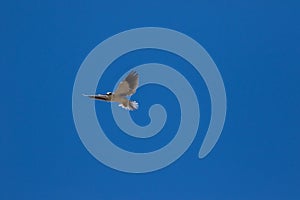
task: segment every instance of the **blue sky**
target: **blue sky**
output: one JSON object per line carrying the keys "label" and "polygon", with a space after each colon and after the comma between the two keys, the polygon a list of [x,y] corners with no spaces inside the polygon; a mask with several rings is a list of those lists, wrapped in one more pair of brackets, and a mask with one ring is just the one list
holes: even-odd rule
{"label": "blue sky", "polygon": [[[1,123],[0,146],[1,153],[0,174],[0,199],[175,199],[300,199],[300,165],[299,106],[300,98],[299,63],[300,44],[299,3],[295,1],[256,1],[195,1],[191,2],[169,1],[159,2],[137,1],[113,1],[109,3],[76,1],[48,1],[42,3],[38,1],[18,1],[3,2],[0,9],[1,29]],[[178,161],[163,169],[149,174],[128,174],[111,169],[102,164],[91,155],[82,144],[75,128],[72,115],[72,91],[76,73],[84,59],[92,49],[102,41],[115,34],[133,28],[151,26],[170,28],[182,32],[195,39],[208,51],[220,70],[226,88],[228,109],[225,125],[219,141],[211,153],[203,161],[196,158],[209,122],[210,111],[209,97],[204,84],[200,77],[198,90],[201,91],[201,115],[200,130],[194,142],[185,154]],[[149,50],[118,59],[111,67],[110,73],[120,73],[112,67],[122,65],[127,67],[144,62],[157,61],[176,67],[181,61],[164,52],[157,52]],[[110,137],[116,144],[132,150],[143,151],[161,146],[173,136],[158,137],[154,143],[148,141],[144,144],[124,137],[118,137],[114,132]],[[96,102],[97,115],[109,108],[109,104]],[[167,124],[170,129],[174,128],[179,121],[175,114]],[[148,119],[132,115],[138,124],[146,124]],[[165,89],[155,85],[157,90],[174,99],[171,93]],[[143,91],[147,94],[151,90],[145,87]],[[104,89],[98,87],[99,91],[106,91],[112,88]],[[178,103],[174,100],[169,109]],[[137,99],[142,98],[141,94],[136,94]],[[189,71],[185,72],[189,76]]]}

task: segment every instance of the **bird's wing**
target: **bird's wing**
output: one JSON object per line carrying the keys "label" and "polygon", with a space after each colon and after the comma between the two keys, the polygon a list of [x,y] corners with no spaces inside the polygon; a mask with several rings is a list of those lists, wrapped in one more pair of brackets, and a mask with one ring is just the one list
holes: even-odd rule
{"label": "bird's wing", "polygon": [[130,72],[128,76],[121,82],[120,83],[116,91],[115,90],[115,95],[124,96],[128,96],[134,94],[138,85],[138,76],[137,72],[133,71],[131,72]]}

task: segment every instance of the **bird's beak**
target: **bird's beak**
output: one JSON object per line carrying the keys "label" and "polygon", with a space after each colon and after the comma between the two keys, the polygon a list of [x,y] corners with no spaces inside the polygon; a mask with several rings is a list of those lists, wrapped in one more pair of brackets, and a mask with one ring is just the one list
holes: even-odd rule
{"label": "bird's beak", "polygon": [[83,95],[86,96],[92,99],[102,100],[107,101],[108,100],[108,96],[107,95],[103,95],[99,94],[100,95]]}
{"label": "bird's beak", "polygon": [[98,94],[100,95],[95,95],[92,97],[89,98],[94,98],[95,99],[107,101],[108,100],[108,96],[106,95],[102,95]]}

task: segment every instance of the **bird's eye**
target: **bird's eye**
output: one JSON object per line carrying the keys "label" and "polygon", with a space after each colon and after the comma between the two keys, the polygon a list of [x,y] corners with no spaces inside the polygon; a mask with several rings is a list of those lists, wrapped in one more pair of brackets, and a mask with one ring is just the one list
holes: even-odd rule
{"label": "bird's eye", "polygon": [[111,92],[107,92],[107,95],[111,95],[112,93]]}

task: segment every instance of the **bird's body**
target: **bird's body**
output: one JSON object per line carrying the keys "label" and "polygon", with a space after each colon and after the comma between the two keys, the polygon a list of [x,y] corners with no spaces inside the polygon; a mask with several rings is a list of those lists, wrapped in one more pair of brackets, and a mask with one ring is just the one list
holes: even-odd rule
{"label": "bird's body", "polygon": [[90,95],[84,95],[96,100],[100,100],[110,102],[116,102],[121,103],[118,105],[125,109],[131,110],[135,110],[138,109],[138,103],[135,101],[131,101],[126,98],[126,96],[129,96],[135,93],[138,85],[138,74],[134,71],[133,71],[129,73],[129,74],[119,85],[117,89],[114,93],[112,92],[107,92],[107,94],[103,95],[104,94]]}

